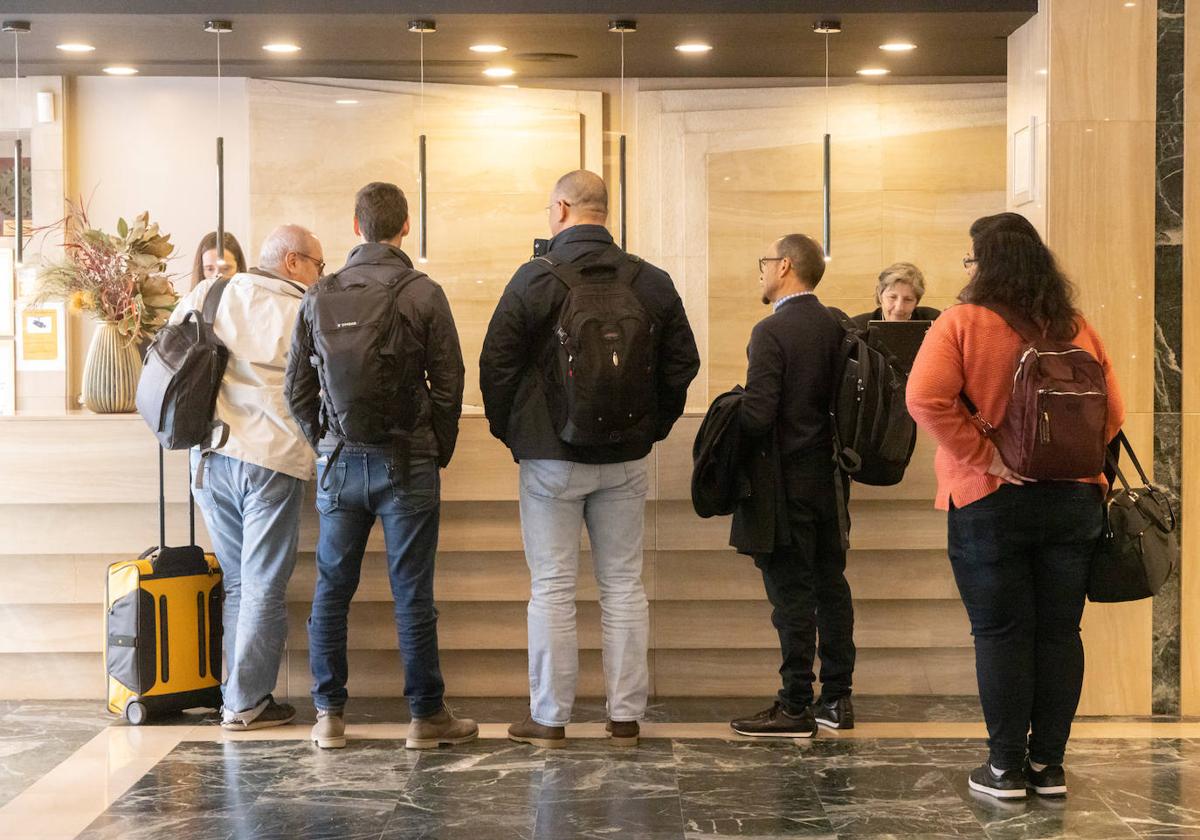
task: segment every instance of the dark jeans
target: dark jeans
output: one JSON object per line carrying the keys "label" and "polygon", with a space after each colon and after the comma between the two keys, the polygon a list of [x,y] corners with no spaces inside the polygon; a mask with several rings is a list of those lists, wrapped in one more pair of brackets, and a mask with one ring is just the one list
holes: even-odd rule
{"label": "dark jeans", "polygon": [[755,557],[755,564],[761,570],[768,599],[773,606],[772,621],[780,637],[782,687],[777,699],[789,713],[798,714],[814,701],[814,655],[820,647],[822,695],[828,700],[850,695],[856,650],[853,640],[854,615],[850,588],[845,576],[846,553],[841,544],[833,476],[814,478],[789,475],[786,479],[791,546]]}
{"label": "dark jeans", "polygon": [[949,554],[957,584],[973,630],[980,698],[989,734],[990,762],[1003,771],[1022,767],[1025,758],[1046,765],[1061,765],[1082,686],[1085,654],[1079,633],[1091,557],[1102,526],[1101,496],[1098,486],[1074,482],[1050,482],[1021,486],[1005,485],[985,498],[949,513]]}
{"label": "dark jeans", "polygon": [[312,695],[317,709],[340,710],[347,701],[347,627],[350,602],[358,586],[363,555],[377,515],[382,520],[398,637],[405,678],[405,692],[413,717],[428,717],[442,709],[444,685],[440,669],[437,636],[437,613],[433,598],[433,581],[440,512],[440,477],[434,459],[412,459],[406,478],[400,468],[393,469],[390,454],[346,446],[334,464],[327,489],[321,488],[328,456],[321,457],[317,466],[317,507],[321,518],[316,560],[318,576],[308,628],[310,665],[314,680]]}

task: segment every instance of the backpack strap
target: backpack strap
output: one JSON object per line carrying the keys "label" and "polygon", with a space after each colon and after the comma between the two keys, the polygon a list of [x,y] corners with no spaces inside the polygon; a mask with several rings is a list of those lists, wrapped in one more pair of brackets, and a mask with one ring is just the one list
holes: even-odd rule
{"label": "backpack strap", "polygon": [[531,262],[538,262],[546,270],[566,286],[571,291],[583,282],[582,274],[574,264],[568,262],[564,263],[549,255],[532,258]]}
{"label": "backpack strap", "polygon": [[631,285],[638,275],[644,263],[641,258],[623,251],[614,244],[607,250],[607,254],[616,257],[611,262],[604,260],[581,267],[573,262],[564,262],[549,254],[535,257],[529,262],[537,262],[570,290],[585,282],[585,271],[593,265],[615,264],[617,281],[624,285]]}
{"label": "backpack strap", "polygon": [[[194,485],[195,489],[203,489],[207,458],[216,450],[221,448],[227,443],[230,433],[230,426],[223,421],[214,419],[210,430],[209,445],[200,448],[200,456],[195,474]],[[231,279],[223,277],[215,281],[206,293],[201,315],[201,319],[209,329],[213,329],[220,301]],[[220,434],[218,442],[214,446],[212,442],[212,433],[219,430]]]}
{"label": "backpack strap", "polygon": [[978,304],[998,315],[1015,332],[1028,344],[1033,344],[1044,337],[1044,331],[1031,321],[1005,304],[994,302]]}

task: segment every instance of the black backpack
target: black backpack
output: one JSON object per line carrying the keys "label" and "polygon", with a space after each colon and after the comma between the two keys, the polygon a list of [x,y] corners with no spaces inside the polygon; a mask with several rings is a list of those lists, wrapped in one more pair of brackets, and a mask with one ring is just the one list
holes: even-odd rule
{"label": "black backpack", "polygon": [[[181,322],[163,327],[148,349],[135,396],[137,409],[164,449],[177,450],[200,446],[210,451],[224,445],[230,432],[227,425],[213,420],[218,394],[229,356],[228,350],[212,329],[220,300],[229,280],[222,279],[213,283],[206,296],[202,311],[190,310]],[[220,441],[213,446],[212,439],[217,428],[221,433]]]}
{"label": "black backpack", "polygon": [[900,482],[914,450],[916,439],[916,424],[907,411],[906,394],[907,376],[900,363],[882,348],[869,343],[865,334],[841,312],[831,308],[831,312],[842,324],[844,333],[840,346],[831,412],[836,463],[842,472],[859,483],[877,486],[891,486]]}
{"label": "black backpack", "polygon": [[582,265],[561,262],[549,255],[535,258],[569,289],[554,324],[553,358],[547,361],[548,399],[555,430],[563,442],[577,446],[608,445],[653,440],[656,404],[655,375],[657,352],[657,326],[631,287],[642,265],[641,260],[614,247],[597,261]]}
{"label": "black backpack", "polygon": [[310,360],[317,371],[322,395],[322,426],[344,442],[398,445],[397,436],[413,431],[419,417],[418,388],[423,387],[424,376],[414,326],[397,301],[402,289],[425,274],[410,268],[407,273],[383,279],[347,279],[336,273],[322,278],[311,290],[310,316],[314,353]]}

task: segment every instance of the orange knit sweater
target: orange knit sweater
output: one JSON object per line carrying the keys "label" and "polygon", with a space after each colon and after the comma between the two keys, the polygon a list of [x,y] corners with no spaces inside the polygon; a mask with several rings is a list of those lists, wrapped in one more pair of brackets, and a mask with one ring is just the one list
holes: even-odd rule
{"label": "orange knit sweater", "polygon": [[[958,396],[965,387],[983,417],[996,426],[1004,417],[1011,394],[1012,377],[1023,341],[999,315],[982,306],[961,303],[945,311],[932,325],[917,356],[907,387],[907,406],[918,425],[936,440],[935,471],[938,485],[935,507],[948,511],[951,500],[956,507],[964,507],[994,492],[1002,482],[987,473],[995,447],[984,437]],[[1072,342],[1093,354],[1103,366],[1108,391],[1108,441],[1119,431],[1124,420],[1124,404],[1108,357],[1096,332],[1080,317],[1080,332]],[[1085,480],[1092,483],[1106,483],[1102,475]]]}

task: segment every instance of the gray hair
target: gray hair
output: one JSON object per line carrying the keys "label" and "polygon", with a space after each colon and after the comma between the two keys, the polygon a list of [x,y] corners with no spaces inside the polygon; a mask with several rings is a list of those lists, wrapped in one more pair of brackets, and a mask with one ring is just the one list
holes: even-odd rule
{"label": "gray hair", "polygon": [[315,235],[304,227],[293,224],[285,224],[274,229],[264,241],[261,247],[259,259],[259,267],[270,269],[282,268],[289,253],[307,254],[310,249],[310,243],[315,239]]}
{"label": "gray hair", "polygon": [[876,305],[881,304],[882,294],[897,283],[903,283],[912,287],[918,302],[923,298],[926,290],[924,276],[918,267],[908,262],[897,262],[887,267],[880,273],[875,294]]}
{"label": "gray hair", "polygon": [[580,214],[605,217],[608,212],[608,191],[603,179],[595,173],[581,169],[566,174],[557,181],[552,192],[552,199],[561,199]]}

